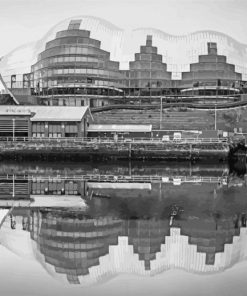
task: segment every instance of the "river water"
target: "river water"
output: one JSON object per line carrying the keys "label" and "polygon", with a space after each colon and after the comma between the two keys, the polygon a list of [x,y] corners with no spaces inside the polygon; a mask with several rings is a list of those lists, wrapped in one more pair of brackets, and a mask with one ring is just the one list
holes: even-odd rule
{"label": "river water", "polygon": [[245,162],[238,161],[229,165],[225,163],[155,162],[130,162],[106,163],[32,162],[28,163],[8,162],[0,162],[0,295],[89,295],[246,295],[247,249],[247,230],[246,226],[247,210],[247,179]]}

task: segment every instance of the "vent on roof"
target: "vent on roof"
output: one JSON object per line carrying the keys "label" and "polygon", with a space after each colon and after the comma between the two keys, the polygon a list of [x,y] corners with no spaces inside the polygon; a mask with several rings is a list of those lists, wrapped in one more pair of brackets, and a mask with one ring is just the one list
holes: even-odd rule
{"label": "vent on roof", "polygon": [[152,46],[152,35],[147,35],[146,42],[146,46]]}
{"label": "vent on roof", "polygon": [[208,49],[208,54],[211,55],[217,55],[217,43],[213,42],[209,42],[207,43]]}
{"label": "vent on roof", "polygon": [[77,30],[81,27],[80,26],[82,20],[81,19],[79,20],[71,20],[68,27],[68,30]]}

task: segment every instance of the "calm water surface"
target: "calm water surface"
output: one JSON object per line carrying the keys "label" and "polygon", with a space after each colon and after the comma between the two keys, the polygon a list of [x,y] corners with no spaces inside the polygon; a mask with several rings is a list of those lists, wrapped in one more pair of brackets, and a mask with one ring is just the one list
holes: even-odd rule
{"label": "calm water surface", "polygon": [[245,163],[241,162],[230,165],[217,163],[192,164],[188,162],[173,163],[169,162],[144,163],[138,162],[131,163],[121,162],[116,164],[98,163],[19,163],[1,162],[0,168],[0,295],[79,295],[247,295],[247,289],[247,230],[246,226],[247,210],[247,179]]}

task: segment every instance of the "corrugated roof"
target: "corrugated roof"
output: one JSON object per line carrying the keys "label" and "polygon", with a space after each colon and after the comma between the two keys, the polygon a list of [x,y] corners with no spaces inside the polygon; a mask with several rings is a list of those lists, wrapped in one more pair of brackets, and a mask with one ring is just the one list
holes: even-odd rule
{"label": "corrugated roof", "polygon": [[88,106],[81,107],[55,106],[7,106],[2,105],[0,108],[0,115],[30,115],[35,114],[31,117],[31,121],[81,121],[85,115],[88,110],[91,116]]}
{"label": "corrugated roof", "polygon": [[31,121],[81,121],[85,114],[88,110],[90,108],[86,107],[77,107],[57,106],[50,106],[48,107],[38,107],[34,108],[33,112],[35,112],[35,114],[31,119]]}
{"label": "corrugated roof", "polygon": [[152,188],[151,184],[149,183],[116,183],[102,182],[104,183],[96,182],[88,182],[88,184],[87,184],[89,188],[98,189],[132,189],[147,190],[151,190]]}
{"label": "corrugated roof", "polygon": [[90,124],[88,128],[88,132],[151,132],[152,130],[152,125],[131,125],[127,124],[123,125],[117,124],[101,124],[103,125],[97,124]]}

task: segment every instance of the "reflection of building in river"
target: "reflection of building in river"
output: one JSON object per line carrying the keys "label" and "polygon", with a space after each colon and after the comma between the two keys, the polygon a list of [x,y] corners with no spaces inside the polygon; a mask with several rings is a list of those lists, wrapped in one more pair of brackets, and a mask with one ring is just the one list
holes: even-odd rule
{"label": "reflection of building in river", "polygon": [[[134,174],[119,175],[109,174],[105,175],[95,174],[82,175],[78,174],[73,176],[59,175],[55,174],[50,176],[37,174],[27,175],[19,174],[15,175],[11,174],[1,175],[0,180],[1,189],[0,194],[0,206],[11,206],[14,202],[16,206],[26,206],[31,203],[35,206],[32,201],[42,197],[47,200],[47,196],[55,196],[59,199],[60,196],[66,199],[71,198],[81,198],[89,202],[90,198],[97,199],[98,204],[107,204],[107,211],[111,210],[125,199],[125,204],[131,204],[131,209],[138,207],[138,199],[145,200],[145,205],[150,204],[149,212],[152,214],[150,210],[156,205],[159,213],[161,207],[156,203],[165,202],[174,203],[179,203],[190,211],[195,209],[195,204],[199,208],[207,207],[217,200],[217,205],[221,200],[221,207],[226,208],[229,204],[224,202],[224,196],[233,184],[228,182],[229,176],[222,176],[222,171],[214,172],[200,172],[190,176],[188,171],[182,175],[178,176],[173,175],[173,172],[165,172],[168,174],[155,175],[155,171],[148,175],[138,175]],[[241,188],[241,193],[236,193],[236,198],[240,204],[243,203],[244,189],[247,179],[236,176],[234,180],[234,186]],[[105,198],[111,199],[108,203]],[[186,195],[186,203],[184,198]]]}
{"label": "reflection of building in river", "polygon": [[[120,273],[133,273],[148,276],[158,274],[163,271],[174,268],[183,269],[190,272],[207,273],[222,271],[236,263],[247,258],[247,229],[241,226],[241,220],[237,226],[232,217],[219,220],[216,227],[215,219],[209,216],[204,219],[196,219],[192,217],[186,220],[178,220],[174,226],[170,228],[168,219],[160,220],[153,218],[148,220],[144,219],[135,220],[131,219],[122,220],[117,218],[103,217],[98,213],[98,218],[93,218],[79,212],[72,212],[57,210],[32,210],[22,211],[12,213],[12,219],[17,219],[16,229],[11,229],[10,219],[6,219],[1,229],[1,243],[18,254],[24,253],[28,258],[35,257],[53,277],[73,283],[89,284],[105,280]],[[23,225],[22,215],[30,226],[22,231]],[[19,239],[23,244],[18,244]],[[27,236],[27,230],[31,232]]]}
{"label": "reflection of building in river", "polygon": [[67,218],[62,215],[55,215],[52,213],[46,213],[34,212],[32,217],[33,219],[33,228],[31,232],[31,238],[36,241],[40,255],[39,259],[45,263],[54,266],[56,273],[66,275],[69,282],[72,283],[80,283],[79,278],[90,274],[89,268],[100,265],[100,258],[108,254],[109,252],[109,246],[118,245],[118,236],[121,232],[121,221],[112,219],[107,217],[99,220],[93,219],[89,219]]}

